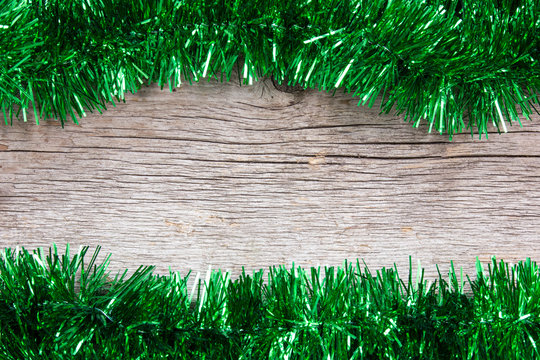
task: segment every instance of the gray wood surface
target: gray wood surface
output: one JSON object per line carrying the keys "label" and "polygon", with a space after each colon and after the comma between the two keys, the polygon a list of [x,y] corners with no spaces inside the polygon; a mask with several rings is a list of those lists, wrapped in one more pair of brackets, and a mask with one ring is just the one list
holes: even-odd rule
{"label": "gray wood surface", "polygon": [[204,272],[209,266],[238,273],[244,265],[247,271],[275,265],[340,265],[345,260],[364,259],[373,270],[396,263],[402,273],[408,269],[409,254],[415,264],[420,260],[430,278],[436,274],[435,263],[445,272],[451,260],[472,275],[476,256],[487,262],[492,255],[513,262],[529,257],[540,261],[539,233],[540,215],[540,117],[509,129],[510,134],[490,134],[488,142],[462,133],[449,142],[446,135],[428,134],[426,128],[414,129],[396,115],[379,115],[378,104],[372,109],[356,106],[357,100],[338,92],[335,96],[315,90],[284,92],[267,79],[252,86],[239,86],[237,82],[221,83],[214,81],[182,86],[172,93],[153,87],[144,89],[103,114],[91,114],[77,126],[69,123],[63,131],[53,120],[38,126],[29,122],[0,127],[0,246],[48,247],[55,242],[62,250],[68,242],[75,251],[80,245],[103,246],[103,253],[112,253],[111,271],[152,264],[160,274],[169,270]]}

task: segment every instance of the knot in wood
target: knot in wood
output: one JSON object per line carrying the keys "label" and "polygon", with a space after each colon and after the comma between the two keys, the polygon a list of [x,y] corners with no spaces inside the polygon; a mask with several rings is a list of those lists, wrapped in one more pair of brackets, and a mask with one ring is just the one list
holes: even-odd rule
{"label": "knot in wood", "polygon": [[284,79],[280,85],[276,80],[272,78],[272,82],[275,89],[281,92],[290,93],[299,93],[305,91],[304,87],[298,84],[294,85],[288,85],[288,79]]}

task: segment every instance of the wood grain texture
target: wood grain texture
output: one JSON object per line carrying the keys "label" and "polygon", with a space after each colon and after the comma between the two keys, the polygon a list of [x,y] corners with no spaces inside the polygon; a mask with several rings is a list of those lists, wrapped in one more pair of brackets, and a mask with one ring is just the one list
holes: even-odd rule
{"label": "wood grain texture", "polygon": [[364,259],[373,270],[396,263],[402,272],[408,268],[408,255],[426,267],[428,278],[436,275],[435,263],[447,272],[450,260],[472,275],[476,256],[487,262],[492,255],[513,262],[529,257],[540,261],[539,233],[540,215],[540,117],[510,129],[511,134],[499,135],[493,131],[488,140],[471,139],[470,134],[457,135],[452,142],[438,134],[426,135],[426,128],[413,129],[397,115],[378,115],[378,103],[373,108],[359,107],[349,94],[336,93],[334,97],[315,90],[288,92],[278,91],[268,79],[250,86],[212,81],[183,86],[173,93],[153,87],[144,89],[102,115],[96,114],[83,119],[80,126],[69,124],[62,130],[56,121],[39,125],[19,123],[0,127],[0,246],[48,247],[54,242],[60,246],[101,245],[104,253],[112,253],[111,271],[153,264],[161,274],[173,270],[207,271],[208,266],[238,273],[244,265],[247,271],[280,264],[309,266],[342,264],[344,260]]}

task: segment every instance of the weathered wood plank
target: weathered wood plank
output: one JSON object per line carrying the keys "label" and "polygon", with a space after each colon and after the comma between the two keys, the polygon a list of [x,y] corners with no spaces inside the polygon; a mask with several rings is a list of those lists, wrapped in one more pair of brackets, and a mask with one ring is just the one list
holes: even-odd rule
{"label": "weathered wood plank", "polygon": [[402,270],[407,268],[409,254],[427,267],[429,277],[436,274],[435,263],[445,272],[451,259],[471,274],[475,257],[487,260],[493,255],[513,262],[528,257],[540,260],[540,249],[537,244],[540,219],[540,117],[521,128],[514,126],[507,135],[490,134],[489,141],[473,139],[468,134],[456,135],[452,143],[444,136],[426,134],[426,128],[413,129],[398,116],[378,114],[377,105],[372,109],[357,106],[347,93],[333,96],[313,90],[288,93],[276,90],[269,79],[249,87],[231,83],[206,82],[183,86],[173,93],[149,87],[101,115],[88,116],[79,126],[68,124],[63,131],[55,121],[38,126],[20,123],[0,128],[0,245],[34,247],[53,244],[100,245],[113,255],[111,269],[133,268],[141,264],[155,264],[161,274],[171,269],[204,271],[210,266],[238,273],[243,265],[249,270],[280,264],[339,265],[346,259],[364,258],[371,267],[391,266],[395,261]]}

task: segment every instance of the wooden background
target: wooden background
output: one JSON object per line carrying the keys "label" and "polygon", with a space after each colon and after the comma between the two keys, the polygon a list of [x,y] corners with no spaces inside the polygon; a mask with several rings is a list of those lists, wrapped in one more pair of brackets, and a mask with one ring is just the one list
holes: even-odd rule
{"label": "wooden background", "polygon": [[140,265],[156,265],[157,273],[167,273],[169,268],[185,273],[188,269],[204,272],[210,266],[238,273],[244,265],[247,271],[280,264],[309,266],[342,264],[344,260],[364,259],[373,270],[396,263],[402,272],[407,272],[409,255],[425,267],[429,278],[436,274],[435,263],[446,272],[451,259],[472,276],[476,257],[488,262],[492,255],[513,262],[529,257],[539,261],[540,188],[540,117],[510,129],[511,134],[490,134],[488,142],[462,133],[449,142],[446,135],[428,134],[426,128],[414,129],[396,115],[378,115],[378,103],[373,108],[359,107],[349,94],[277,89],[269,78],[250,86],[214,81],[182,86],[174,92],[160,91],[157,87],[145,88],[102,115],[94,114],[82,120],[80,127],[69,123],[64,130],[53,121],[38,126],[29,122],[0,127],[0,246],[47,247],[56,242],[61,250],[68,242],[75,251],[80,245],[103,246],[103,253],[112,253],[111,270],[134,269]]}

